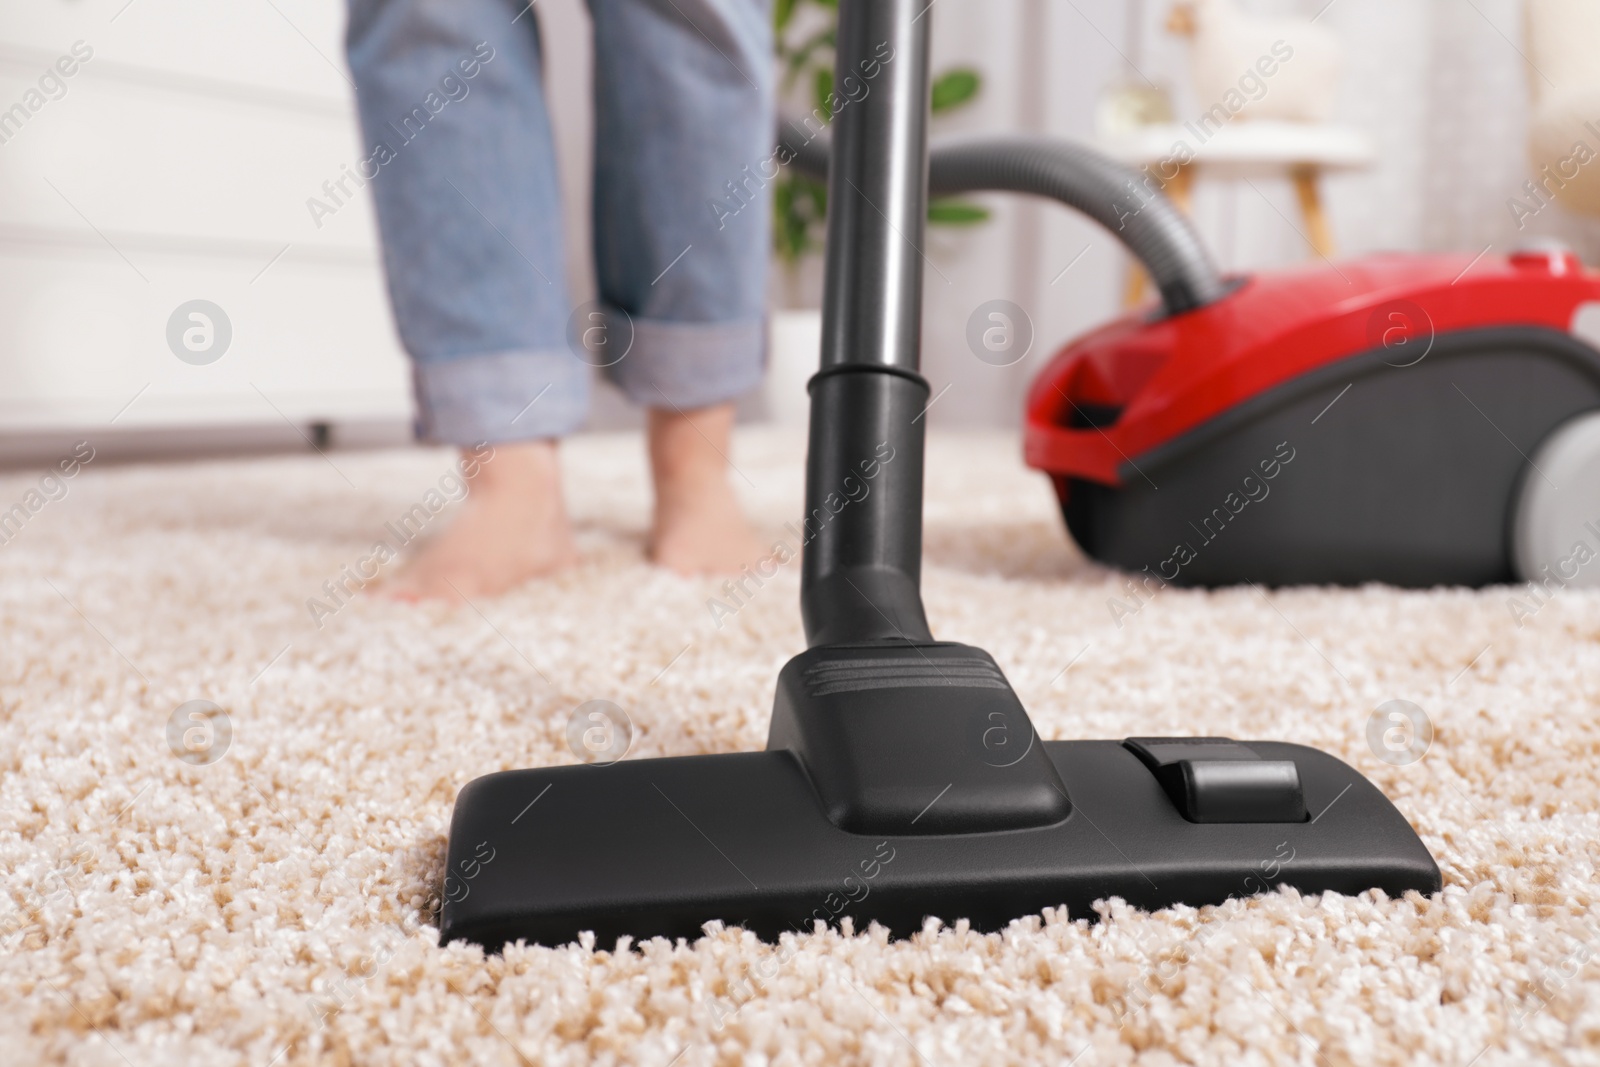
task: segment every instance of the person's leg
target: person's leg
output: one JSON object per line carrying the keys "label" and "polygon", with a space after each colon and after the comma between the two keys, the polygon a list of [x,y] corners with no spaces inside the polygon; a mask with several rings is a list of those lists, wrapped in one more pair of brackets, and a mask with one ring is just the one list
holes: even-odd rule
{"label": "person's leg", "polygon": [[542,85],[537,24],[519,0],[349,0],[348,55],[356,86],[364,143],[358,171],[373,186],[391,298],[402,342],[413,362],[420,437],[465,448],[484,442],[495,445],[494,456],[472,480],[467,502],[454,524],[408,565],[397,586],[401,595],[446,597],[498,591],[571,560],[574,550],[562,502],[555,440],[580,426],[588,403],[589,369],[566,346],[568,299],[563,272],[560,191]]}
{"label": "person's leg", "polygon": [[648,442],[655,497],[650,552],[656,562],[684,573],[731,573],[759,558],[761,547],[743,514],[729,484],[728,455],[734,411],[731,403],[681,413],[657,407],[649,409]]}
{"label": "person's leg", "polygon": [[595,244],[601,299],[631,320],[631,349],[605,372],[633,401],[650,409],[649,443],[657,497],[650,552],[658,562],[681,571],[731,571],[756,557],[760,548],[734,500],[726,459],[735,399],[758,384],[764,365],[764,311],[769,243],[768,184],[776,174],[771,10],[769,0],[592,0],[596,53]]}

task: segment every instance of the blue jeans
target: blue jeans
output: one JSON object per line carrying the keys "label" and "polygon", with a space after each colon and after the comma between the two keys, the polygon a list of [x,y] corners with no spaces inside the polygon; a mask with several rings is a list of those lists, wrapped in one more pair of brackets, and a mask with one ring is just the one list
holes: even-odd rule
{"label": "blue jeans", "polygon": [[374,191],[390,294],[402,342],[412,359],[421,437],[459,445],[561,436],[579,428],[586,416],[592,369],[596,365],[637,404],[687,410],[731,400],[758,384],[765,360],[764,311],[770,222],[764,193],[775,123],[770,0],[590,0],[595,42],[595,153],[593,233],[600,306],[573,308],[565,283],[561,204],[535,14],[522,0],[349,0],[348,57],[357,88],[364,147],[357,169]]}

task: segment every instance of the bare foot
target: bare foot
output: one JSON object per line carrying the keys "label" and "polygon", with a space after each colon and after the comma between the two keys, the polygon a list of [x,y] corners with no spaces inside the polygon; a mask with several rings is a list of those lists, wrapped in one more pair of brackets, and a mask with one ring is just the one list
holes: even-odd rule
{"label": "bare foot", "polygon": [[648,422],[649,449],[655,492],[655,506],[649,553],[654,562],[683,574],[731,574],[762,556],[764,550],[741,511],[730,484],[727,456],[734,414],[732,403],[686,412],[652,408]]}
{"label": "bare foot", "polygon": [[496,445],[491,459],[478,461],[476,473],[468,478],[469,492],[452,524],[409,561],[386,592],[400,600],[447,599],[498,594],[534,577],[552,572],[575,561],[576,551],[562,496],[557,445],[551,440]]}

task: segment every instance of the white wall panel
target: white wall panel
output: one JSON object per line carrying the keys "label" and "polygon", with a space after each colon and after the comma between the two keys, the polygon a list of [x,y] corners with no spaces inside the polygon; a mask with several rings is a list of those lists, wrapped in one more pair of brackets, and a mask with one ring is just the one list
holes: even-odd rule
{"label": "white wall panel", "polygon": [[[370,196],[363,190],[317,227],[305,202],[361,158],[350,89],[343,67],[344,4],[329,0],[206,3],[178,0],[41,0],[0,13],[0,113],[23,101],[55,61],[81,40],[95,51],[67,80],[65,94],[36,109],[0,143],[0,433],[102,427],[116,429],[408,421],[411,410],[408,369],[397,344],[383,288]],[[182,362],[167,346],[167,321],[178,306],[195,298],[219,304],[232,324],[232,345],[218,361],[201,367]]]}
{"label": "white wall panel", "polygon": [[[248,259],[132,249],[152,281],[144,282],[116,255],[92,248],[74,249],[0,247],[0,351],[25,357],[0,359],[0,428],[13,431],[62,425],[136,427],[282,421],[285,415],[298,423],[406,417],[410,405],[407,370],[388,331],[386,301],[373,267],[285,256],[252,283],[261,265]],[[167,320],[174,308],[197,297],[221,306],[232,324],[230,348],[214,363],[197,367],[177,359],[166,343]]]}
{"label": "white wall panel", "polygon": [[351,91],[341,49],[345,14],[341,0],[29,0],[7,4],[0,18],[0,40],[9,52],[29,48],[56,57],[80,39],[95,50],[89,69],[99,64],[124,68],[120,73],[145,80],[210,79],[228,83],[236,92],[254,90],[342,106]]}

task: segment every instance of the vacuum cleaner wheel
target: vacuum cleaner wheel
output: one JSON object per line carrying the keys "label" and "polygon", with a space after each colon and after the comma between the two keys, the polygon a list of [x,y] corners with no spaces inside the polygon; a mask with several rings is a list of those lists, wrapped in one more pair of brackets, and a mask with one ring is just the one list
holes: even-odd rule
{"label": "vacuum cleaner wheel", "polygon": [[1587,588],[1600,587],[1600,411],[1590,411],[1567,420],[1547,436],[1532,457],[1516,497],[1512,522],[1512,551],[1514,567],[1520,579],[1541,584],[1553,576],[1560,585]]}

